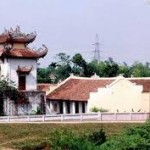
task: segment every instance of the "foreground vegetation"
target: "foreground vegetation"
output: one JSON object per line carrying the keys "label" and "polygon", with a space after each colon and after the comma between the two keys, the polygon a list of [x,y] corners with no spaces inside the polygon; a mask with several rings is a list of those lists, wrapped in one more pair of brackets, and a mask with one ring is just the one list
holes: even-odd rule
{"label": "foreground vegetation", "polygon": [[[106,140],[111,139],[117,136],[124,131],[124,128],[137,126],[138,124],[115,123],[90,123],[88,124],[0,124],[0,147],[7,147],[22,150],[49,150],[51,149],[58,150],[62,147],[66,150],[73,150],[73,143],[76,150],[86,150],[88,149],[90,150],[96,148],[94,142],[94,141],[98,141],[99,137],[99,135],[102,136],[102,139],[105,140],[105,134],[106,136]],[[71,147],[72,148],[67,148],[67,143],[69,143]],[[94,135],[93,137],[93,133],[97,133]],[[81,149],[81,145],[83,145],[82,149]]]}

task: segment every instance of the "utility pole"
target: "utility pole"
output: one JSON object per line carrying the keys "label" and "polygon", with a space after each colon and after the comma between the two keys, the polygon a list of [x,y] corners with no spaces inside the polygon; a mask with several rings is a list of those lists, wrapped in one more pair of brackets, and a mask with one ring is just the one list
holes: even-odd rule
{"label": "utility pole", "polygon": [[95,45],[95,50],[92,52],[94,52],[94,56],[93,60],[97,62],[98,64],[100,61],[100,46],[98,34],[96,34],[96,39],[94,44],[92,45]]}

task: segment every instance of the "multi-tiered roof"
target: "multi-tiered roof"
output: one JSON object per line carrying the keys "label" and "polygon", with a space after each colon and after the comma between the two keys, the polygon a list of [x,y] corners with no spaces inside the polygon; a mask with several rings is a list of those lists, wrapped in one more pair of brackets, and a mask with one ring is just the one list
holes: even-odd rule
{"label": "multi-tiered roof", "polygon": [[48,50],[46,46],[42,44],[43,48],[39,48],[38,50],[30,49],[28,46],[28,44],[34,41],[36,37],[36,33],[35,32],[29,33],[31,34],[26,34],[20,31],[20,27],[18,26],[14,31],[12,28],[9,30],[5,30],[5,32],[0,35],[0,43],[1,47],[0,48],[0,57],[5,57],[5,58],[9,57],[18,58],[39,58],[43,57],[47,54]]}

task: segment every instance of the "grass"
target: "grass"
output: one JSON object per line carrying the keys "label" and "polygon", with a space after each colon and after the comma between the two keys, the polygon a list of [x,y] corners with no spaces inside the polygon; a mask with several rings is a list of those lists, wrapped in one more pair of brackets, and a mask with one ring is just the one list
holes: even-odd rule
{"label": "grass", "polygon": [[[136,126],[140,124],[122,123],[93,123],[69,124],[55,124],[49,123],[51,124],[45,123],[47,124],[0,124],[0,138],[1,144],[0,142],[0,147],[6,147],[24,150],[32,150],[43,149],[46,147],[48,138],[50,136],[54,136],[50,133],[53,132],[55,129],[60,130],[61,130],[65,128],[69,129],[75,133],[76,134],[82,136],[84,135],[85,136],[95,131],[97,131],[101,129],[101,127],[105,131],[108,138],[115,136],[122,132],[124,128],[134,126]],[[48,150],[48,147],[47,149],[44,150]]]}

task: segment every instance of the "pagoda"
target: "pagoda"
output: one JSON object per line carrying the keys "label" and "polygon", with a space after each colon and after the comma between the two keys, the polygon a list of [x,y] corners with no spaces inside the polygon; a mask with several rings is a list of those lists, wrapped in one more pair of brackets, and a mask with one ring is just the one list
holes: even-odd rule
{"label": "pagoda", "polygon": [[8,81],[12,81],[14,82],[16,87],[20,92],[24,94],[27,99],[27,102],[23,103],[18,101],[17,104],[12,100],[8,98],[4,99],[3,104],[3,110],[5,115],[24,115],[36,113],[39,108],[42,113],[45,113],[45,92],[37,90],[37,61],[41,58],[42,58],[47,54],[48,50],[46,46],[45,45],[37,50],[29,48],[28,45],[34,41],[36,37],[36,33],[35,32],[29,33],[31,34],[26,34],[20,31],[20,27],[18,25],[18,27],[14,29],[10,28],[9,30],[5,30],[0,36],[0,79],[4,79]]}
{"label": "pagoda", "polygon": [[43,48],[40,48],[37,50],[29,48],[28,45],[34,41],[36,37],[36,32],[33,32],[29,34],[26,34],[20,31],[20,27],[18,26],[14,29],[10,28],[9,30],[5,30],[0,36],[0,71],[1,69],[0,75],[1,77],[6,78],[10,80],[15,82],[16,86],[19,90],[27,90],[25,91],[32,90],[36,90],[37,88],[37,62],[39,58],[43,58],[47,53],[48,51],[46,46],[42,44]]}

